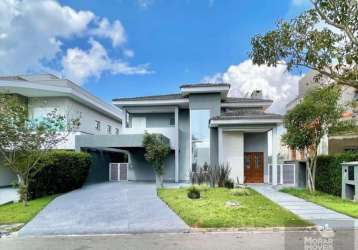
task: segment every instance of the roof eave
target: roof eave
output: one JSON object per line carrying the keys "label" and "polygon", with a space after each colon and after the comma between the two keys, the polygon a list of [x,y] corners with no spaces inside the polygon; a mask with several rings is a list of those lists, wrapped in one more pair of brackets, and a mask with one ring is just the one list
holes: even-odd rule
{"label": "roof eave", "polygon": [[132,106],[153,106],[172,105],[178,105],[190,103],[188,99],[172,99],[170,100],[142,100],[122,101],[118,101],[114,100],[113,99],[112,104],[115,105],[119,107]]}
{"label": "roof eave", "polygon": [[257,124],[280,124],[284,121],[283,120],[282,118],[258,118],[256,119],[214,119],[210,120],[210,126],[212,127],[216,127],[222,125],[238,125]]}

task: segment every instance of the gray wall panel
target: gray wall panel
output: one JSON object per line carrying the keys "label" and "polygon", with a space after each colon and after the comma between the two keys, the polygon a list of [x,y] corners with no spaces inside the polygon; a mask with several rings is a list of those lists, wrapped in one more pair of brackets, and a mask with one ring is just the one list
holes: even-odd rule
{"label": "gray wall panel", "polygon": [[[143,181],[155,181],[155,176],[154,171],[151,165],[145,160],[144,155],[144,149],[140,148],[136,149],[131,149],[130,151],[131,165],[128,169],[128,180]],[[175,168],[174,151],[172,151],[168,157],[165,163],[164,180],[171,182],[175,180]]]}
{"label": "gray wall panel", "polygon": [[179,112],[179,180],[182,181],[187,181],[189,180],[188,176],[190,169],[190,133],[189,128],[190,130],[189,117],[189,110],[187,109],[181,109]]}

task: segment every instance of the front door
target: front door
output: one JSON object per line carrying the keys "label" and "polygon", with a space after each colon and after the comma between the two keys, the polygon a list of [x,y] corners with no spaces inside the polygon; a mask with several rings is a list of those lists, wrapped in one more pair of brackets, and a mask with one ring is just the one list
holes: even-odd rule
{"label": "front door", "polygon": [[264,179],[264,156],[263,152],[245,152],[244,155],[244,175],[245,183],[263,183]]}

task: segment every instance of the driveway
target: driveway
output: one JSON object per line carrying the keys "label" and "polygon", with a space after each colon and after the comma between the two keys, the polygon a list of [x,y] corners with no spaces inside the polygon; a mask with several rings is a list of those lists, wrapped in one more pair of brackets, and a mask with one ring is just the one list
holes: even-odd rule
{"label": "driveway", "polygon": [[170,209],[157,197],[155,185],[147,183],[116,182],[114,183],[105,183],[86,186],[81,189],[73,191],[58,197],[53,201],[32,220],[21,229],[19,233],[20,236],[48,235],[105,234],[130,233],[161,232],[181,232],[186,231],[190,228]]}

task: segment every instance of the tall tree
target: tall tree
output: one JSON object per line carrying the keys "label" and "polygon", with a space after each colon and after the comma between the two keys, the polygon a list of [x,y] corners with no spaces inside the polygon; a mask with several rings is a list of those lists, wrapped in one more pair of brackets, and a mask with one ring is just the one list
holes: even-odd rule
{"label": "tall tree", "polygon": [[340,94],[339,88],[332,86],[313,90],[311,93],[304,97],[305,98],[284,116],[284,127],[286,128],[286,132],[283,136],[281,141],[291,148],[301,150],[305,152],[307,163],[307,186],[310,191],[315,191],[315,181],[317,157],[318,153],[318,147],[323,137],[328,134],[330,128],[339,126],[341,114],[343,110],[339,105],[338,102]]}
{"label": "tall tree", "polygon": [[143,139],[143,145],[145,149],[145,158],[152,166],[156,175],[156,183],[157,187],[163,187],[164,164],[166,159],[170,152],[170,148],[169,143],[167,138],[160,134],[151,134],[146,132]]}
{"label": "tall tree", "polygon": [[318,72],[317,79],[323,76],[329,77],[333,83],[358,88],[358,0],[311,0],[313,8],[306,11],[296,18],[289,21],[279,21],[275,29],[263,35],[257,35],[251,40],[252,48],[250,56],[254,64],[260,65],[265,64],[269,66],[275,66],[281,63],[286,64],[289,70],[295,67],[305,67]]}
{"label": "tall tree", "polygon": [[45,157],[48,151],[54,148],[60,143],[64,142],[71,131],[75,128],[79,126],[79,118],[71,119],[61,114],[55,109],[40,119],[33,119],[29,118],[26,103],[22,102],[20,97],[15,95],[1,94],[0,97],[0,156],[8,167],[18,176],[19,184],[20,197],[24,204],[27,205],[28,197],[28,185],[32,178],[42,169],[44,165],[40,163]]}

